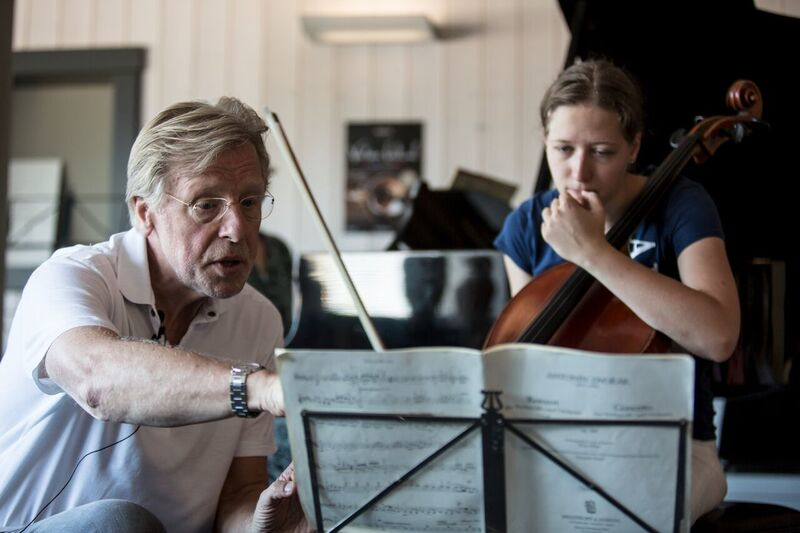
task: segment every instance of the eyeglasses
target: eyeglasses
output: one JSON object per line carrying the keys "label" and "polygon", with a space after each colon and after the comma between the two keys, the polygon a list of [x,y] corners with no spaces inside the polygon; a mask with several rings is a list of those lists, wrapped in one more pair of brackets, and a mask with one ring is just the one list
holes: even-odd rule
{"label": "eyeglasses", "polygon": [[191,202],[186,202],[166,192],[168,197],[188,207],[191,218],[196,222],[202,224],[214,222],[221,219],[228,211],[231,205],[238,202],[241,213],[244,217],[253,221],[262,220],[268,217],[273,210],[275,198],[269,193],[246,197],[236,202],[229,202],[223,198],[201,198]]}

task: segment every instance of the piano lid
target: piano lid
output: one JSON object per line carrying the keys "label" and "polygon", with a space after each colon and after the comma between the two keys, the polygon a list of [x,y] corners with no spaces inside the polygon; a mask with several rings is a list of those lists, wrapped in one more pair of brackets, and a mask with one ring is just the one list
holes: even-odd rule
{"label": "piano lid", "polygon": [[[707,116],[732,113],[725,107],[724,98],[730,83],[741,78],[753,80],[761,89],[764,101],[764,119],[772,129],[737,146],[727,142],[715,157],[703,165],[690,164],[685,171],[686,175],[701,182],[714,197],[720,211],[732,260],[754,257],[784,258],[797,256],[797,246],[787,241],[786,227],[797,227],[788,216],[793,208],[789,195],[785,194],[790,180],[796,175],[793,153],[800,144],[797,126],[800,118],[793,99],[796,89],[792,82],[798,51],[796,46],[781,44],[792,43],[800,32],[800,20],[758,10],[751,0],[732,0],[724,2],[703,2],[680,0],[669,2],[560,0],[560,6],[572,34],[566,65],[578,58],[604,56],[632,72],[640,81],[646,99],[647,127],[639,160],[640,165],[659,164],[670,151],[669,138],[676,129],[692,127],[696,115]],[[551,180],[545,164],[541,166],[537,190],[548,189]]]}
{"label": "piano lid", "polygon": [[425,182],[421,182],[412,196],[411,207],[406,217],[401,221],[395,240],[389,245],[388,250],[453,250],[494,249],[493,241],[502,228],[505,218],[511,210],[510,201],[517,188],[492,177],[458,167],[449,190],[430,190]]}

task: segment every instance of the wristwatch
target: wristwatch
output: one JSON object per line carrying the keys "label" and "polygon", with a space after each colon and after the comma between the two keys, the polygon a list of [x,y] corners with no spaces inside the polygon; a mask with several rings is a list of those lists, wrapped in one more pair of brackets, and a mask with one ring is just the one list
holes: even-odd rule
{"label": "wristwatch", "polygon": [[259,364],[248,362],[238,362],[233,364],[231,368],[230,397],[231,408],[235,415],[239,417],[250,418],[258,416],[259,412],[250,411],[247,406],[246,380],[248,375],[264,368]]}

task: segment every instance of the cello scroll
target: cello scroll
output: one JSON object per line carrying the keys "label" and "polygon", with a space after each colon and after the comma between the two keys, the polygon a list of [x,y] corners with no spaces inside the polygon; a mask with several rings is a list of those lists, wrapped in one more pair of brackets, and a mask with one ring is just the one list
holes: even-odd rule
{"label": "cello scroll", "polygon": [[741,141],[749,132],[747,127],[755,123],[760,123],[763,110],[763,103],[761,93],[758,87],[754,82],[747,80],[738,80],[730,86],[726,96],[726,105],[731,109],[738,111],[736,115],[711,117],[700,122],[691,130],[690,135],[694,133],[701,134],[693,157],[696,163],[702,164],[715,154],[721,145],[730,140],[737,143]]}

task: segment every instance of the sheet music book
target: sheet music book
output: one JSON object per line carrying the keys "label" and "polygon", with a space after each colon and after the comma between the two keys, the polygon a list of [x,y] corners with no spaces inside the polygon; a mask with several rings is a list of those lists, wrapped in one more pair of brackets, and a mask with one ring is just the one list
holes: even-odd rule
{"label": "sheet music book", "polygon": [[[500,415],[531,440],[610,495],[657,531],[687,531],[690,449],[694,362],[690,356],[677,354],[622,356],[540,345],[512,344],[495,346],[483,352],[465,348],[422,348],[385,351],[280,351],[277,363],[284,391],[289,439],[303,508],[312,525],[315,521],[315,495],[324,521],[316,527],[327,531],[436,451],[466,431],[484,412],[484,390],[499,391]],[[357,517],[346,530],[481,532],[486,531],[481,431],[472,431]],[[508,531],[611,532],[643,530],[631,518],[584,483],[515,434],[506,433],[504,445],[506,521]],[[684,421],[684,432],[664,422]],[[406,416],[398,420],[371,416],[376,414]],[[351,417],[319,416],[332,413],[359,415]],[[310,462],[307,445],[313,447]]]}

